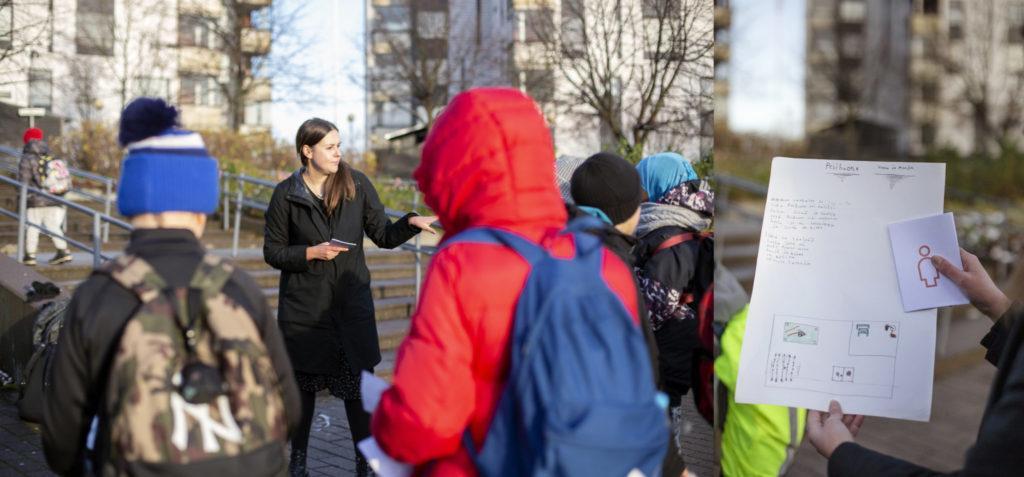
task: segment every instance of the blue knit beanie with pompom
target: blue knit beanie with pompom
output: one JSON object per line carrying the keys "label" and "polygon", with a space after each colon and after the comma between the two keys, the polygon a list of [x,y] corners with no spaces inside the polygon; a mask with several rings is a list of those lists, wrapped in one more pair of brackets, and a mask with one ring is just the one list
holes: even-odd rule
{"label": "blue knit beanie with pompom", "polygon": [[181,211],[209,214],[215,211],[218,201],[219,174],[217,160],[210,156],[200,135],[178,127],[178,111],[162,100],[153,98],[139,98],[132,101],[122,113],[118,138],[120,144],[128,150],[121,167],[121,175],[118,185],[118,207],[121,214],[128,217],[146,213]]}

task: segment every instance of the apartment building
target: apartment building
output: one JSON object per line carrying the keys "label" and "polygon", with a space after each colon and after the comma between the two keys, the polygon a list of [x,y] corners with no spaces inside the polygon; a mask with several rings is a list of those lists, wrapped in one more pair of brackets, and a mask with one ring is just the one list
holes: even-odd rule
{"label": "apartment building", "polygon": [[[179,106],[184,127],[196,129],[217,129],[232,128],[251,133],[269,131],[271,90],[269,78],[253,78],[249,67],[253,58],[270,53],[271,33],[253,20],[258,12],[271,5],[271,0],[53,0],[49,2],[12,2],[0,10],[0,102],[19,107],[39,107],[68,125],[87,120],[115,122],[123,106],[134,97],[144,95],[162,97]],[[234,109],[226,94],[231,84],[241,84],[245,92],[244,102]],[[230,45],[238,44],[238,56]],[[224,38],[238,38],[237,43]]]}

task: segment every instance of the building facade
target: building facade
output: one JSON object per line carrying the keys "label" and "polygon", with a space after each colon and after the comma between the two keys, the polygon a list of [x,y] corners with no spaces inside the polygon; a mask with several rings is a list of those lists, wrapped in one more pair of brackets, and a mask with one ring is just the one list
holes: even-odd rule
{"label": "building facade", "polygon": [[[704,13],[697,23],[707,32],[703,41],[710,46],[713,36],[713,0],[626,1],[623,12],[641,26],[634,28],[615,12],[607,17],[607,3],[593,0],[449,0],[443,1],[367,0],[367,148],[377,153],[379,162],[398,161],[407,166],[390,172],[405,174],[417,160],[416,150],[397,151],[387,139],[427,125],[440,107],[457,92],[476,86],[509,86],[521,88],[539,103],[551,127],[557,154],[586,156],[601,150],[617,150],[618,142],[607,124],[609,114],[625,129],[632,128],[631,118],[644,115],[639,106],[645,99],[629,79],[656,74],[644,66],[643,37],[655,16],[651,5],[664,3],[666,9],[684,11],[684,5],[698,5]],[[712,149],[714,76],[712,51],[708,52],[673,78],[670,95],[674,113],[685,109],[685,117],[662,115],[651,119],[652,128],[663,128],[650,134],[645,151],[677,150],[694,159],[706,156]],[[622,42],[608,49],[616,56],[622,48],[641,52],[638,57],[621,59],[623,72],[613,72],[609,92],[617,98],[613,109],[603,121],[588,104],[583,106],[573,85],[573,70],[555,62],[575,60],[582,51],[587,33],[605,28],[602,22],[623,28]],[[685,136],[668,132],[664,125],[684,121],[694,124]],[[432,105],[418,99],[427,88],[438,88]],[[443,71],[432,80],[415,73],[425,71]],[[434,70],[430,61],[443,61],[441,70]],[[670,48],[659,54],[671,54]]]}
{"label": "building facade", "polygon": [[[244,68],[255,57],[270,54],[271,31],[255,25],[253,14],[271,5],[271,0],[53,0],[49,2],[12,2],[0,10],[0,47],[10,54],[0,53],[0,101],[21,107],[40,107],[69,124],[85,121],[115,122],[126,103],[136,96],[157,96],[179,106],[183,126],[195,129],[221,129],[235,127],[242,132],[269,132],[271,90],[269,79],[253,78]],[[242,77],[246,93],[236,121],[228,107],[224,86],[232,81],[231,53],[223,40],[236,32],[238,40]]]}
{"label": "building facade", "polygon": [[809,0],[807,4],[806,95],[805,131],[812,145],[819,144],[819,150],[839,154],[852,150],[870,156],[918,155],[946,146],[963,153],[989,149],[999,136],[1024,137],[1022,128],[1024,100],[1017,100],[1024,86],[1024,0],[913,0],[909,2],[892,2],[885,0]]}

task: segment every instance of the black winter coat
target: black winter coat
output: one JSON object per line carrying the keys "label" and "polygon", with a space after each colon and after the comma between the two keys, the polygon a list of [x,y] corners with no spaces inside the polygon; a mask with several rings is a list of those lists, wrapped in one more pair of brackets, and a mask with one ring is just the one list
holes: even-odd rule
{"label": "black winter coat", "polygon": [[979,429],[976,443],[967,453],[963,469],[952,473],[939,473],[896,458],[873,451],[854,443],[845,443],[836,448],[828,462],[828,475],[833,477],[864,476],[1019,476],[1024,468],[1024,369],[1024,309],[1017,304],[994,324],[991,330],[980,343],[987,348],[986,359],[997,366],[997,371]]}
{"label": "black winter coat", "polygon": [[[692,369],[693,355],[699,344],[696,318],[680,320],[656,315],[669,313],[680,304],[672,301],[665,293],[668,288],[654,289],[649,285],[645,287],[642,282],[643,295],[650,311],[652,324],[658,321],[658,327],[654,332],[659,354],[659,372],[663,388],[669,396],[671,407],[679,406],[682,396],[687,394],[692,384]],[[638,257],[637,263],[643,276],[663,286],[678,290],[687,289],[695,276],[699,241],[693,240],[672,247],[657,254],[652,254],[663,242],[673,236],[694,231],[682,227],[666,226],[650,232],[640,239],[635,249]]]}
{"label": "black winter coat", "polygon": [[[371,369],[381,361],[369,273],[362,245],[364,233],[380,248],[395,248],[415,236],[419,229],[409,224],[410,213],[392,224],[372,183],[363,173],[352,169],[356,197],[342,203],[331,216],[327,217],[319,200],[315,199],[302,179],[300,169],[275,187],[266,215],[264,257],[268,264],[281,271],[278,313],[278,321],[294,368],[298,372],[327,375],[341,375],[341,355],[343,351],[353,373]],[[328,241],[333,238],[359,245],[330,261],[306,260],[306,248]]]}

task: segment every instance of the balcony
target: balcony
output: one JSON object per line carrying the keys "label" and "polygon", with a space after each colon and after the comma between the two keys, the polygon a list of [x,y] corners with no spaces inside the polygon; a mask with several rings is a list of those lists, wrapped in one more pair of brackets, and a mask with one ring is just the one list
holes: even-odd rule
{"label": "balcony", "polygon": [[271,32],[267,29],[247,28],[243,28],[241,32],[241,45],[243,53],[250,55],[265,55],[270,52],[271,40]]}
{"label": "balcony", "polygon": [[179,64],[178,68],[180,72],[187,73],[207,75],[217,75],[221,72],[222,59],[221,54],[214,50],[198,47],[190,47],[187,46],[178,48],[178,60]]}
{"label": "balcony", "polygon": [[239,0],[235,3],[239,6],[237,7],[248,10],[255,10],[270,6],[273,0]]}
{"label": "balcony", "polygon": [[730,58],[730,50],[728,45],[716,44],[714,47],[714,58],[715,62],[728,62]]}
{"label": "balcony", "polygon": [[184,128],[195,130],[218,130],[227,127],[226,115],[224,109],[219,107],[191,105],[180,105],[179,108],[181,115],[181,123]]}
{"label": "balcony", "polygon": [[272,100],[272,89],[270,80],[267,78],[251,78],[248,86],[248,90],[246,98],[248,102],[268,102]]}
{"label": "balcony", "polygon": [[731,12],[729,8],[721,6],[716,6],[714,10],[714,26],[717,28],[728,28],[731,23]]}
{"label": "balcony", "polygon": [[223,3],[219,2],[215,2],[200,0],[180,0],[178,7],[179,14],[184,15],[191,15],[220,18],[224,13]]}

